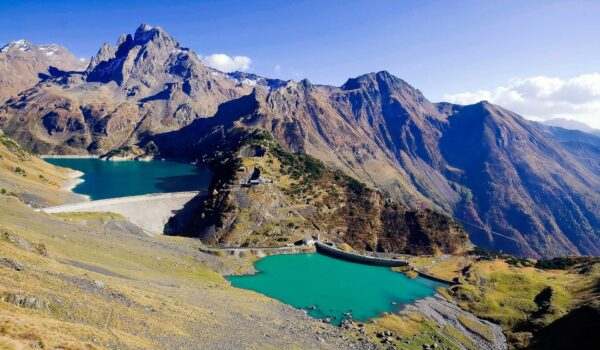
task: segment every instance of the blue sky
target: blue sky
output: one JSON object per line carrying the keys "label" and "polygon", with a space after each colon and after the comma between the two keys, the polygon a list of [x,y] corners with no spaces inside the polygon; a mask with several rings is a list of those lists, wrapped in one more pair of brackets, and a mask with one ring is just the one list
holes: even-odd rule
{"label": "blue sky", "polygon": [[78,56],[92,56],[105,40],[113,44],[120,33],[132,33],[141,22],[162,26],[185,46],[204,56],[217,53],[245,56],[251,58],[250,71],[267,76],[297,79],[306,77],[313,82],[340,85],[349,77],[372,71],[387,70],[419,88],[432,100],[440,100],[450,94],[485,90],[489,92],[514,80],[538,76],[555,77],[565,80],[585,74],[600,72],[600,1],[505,0],[501,1],[323,1],[172,1],[80,1],[57,1],[0,0],[0,43],[25,38],[35,43],[55,42],[64,45]]}

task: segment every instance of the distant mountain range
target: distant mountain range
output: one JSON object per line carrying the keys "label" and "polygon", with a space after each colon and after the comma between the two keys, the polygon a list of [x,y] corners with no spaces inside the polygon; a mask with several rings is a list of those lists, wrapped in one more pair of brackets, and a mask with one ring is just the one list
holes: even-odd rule
{"label": "distant mountain range", "polygon": [[543,124],[549,126],[558,127],[569,130],[577,130],[593,134],[600,137],[600,129],[596,129],[591,127],[583,122],[579,122],[575,120],[563,118],[557,118],[541,122]]}
{"label": "distant mountain range", "polygon": [[452,215],[463,223],[474,243],[486,247],[532,257],[577,254],[600,255],[600,149],[596,136],[530,122],[510,111],[486,102],[465,106],[431,102],[406,82],[384,71],[352,78],[340,87],[315,85],[306,80],[298,82],[270,79],[247,73],[225,73],[206,67],[192,50],[183,47],[161,28],[142,25],[131,35],[122,35],[114,46],[105,43],[86,68],[77,68],[70,54],[59,55],[62,66],[42,62],[37,55],[22,56],[28,51],[12,48],[0,54],[4,67],[24,65],[33,73],[26,82],[11,76],[0,91],[10,97],[0,109],[0,126],[6,133],[37,153],[88,153],[101,154],[126,147],[162,153],[160,135],[170,132],[169,153],[183,158],[194,159],[193,145],[201,145],[202,138],[224,127],[233,125],[268,130],[287,150],[307,153],[411,206],[429,207]]}

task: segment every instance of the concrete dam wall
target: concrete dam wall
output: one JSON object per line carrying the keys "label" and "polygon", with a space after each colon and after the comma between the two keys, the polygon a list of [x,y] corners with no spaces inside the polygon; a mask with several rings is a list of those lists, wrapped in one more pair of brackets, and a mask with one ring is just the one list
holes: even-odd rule
{"label": "concrete dam wall", "polygon": [[339,259],[363,264],[388,267],[409,266],[408,262],[401,260],[389,259],[385,258],[373,257],[351,253],[328,245],[324,243],[320,242],[316,242],[315,244],[318,252]]}
{"label": "concrete dam wall", "polygon": [[49,213],[90,212],[111,212],[119,214],[123,216],[133,223],[141,227],[152,234],[162,234],[169,220],[173,217],[191,201],[202,192],[192,191],[190,192],[183,192],[152,194],[99,200],[64,205],[46,208],[40,210]]}

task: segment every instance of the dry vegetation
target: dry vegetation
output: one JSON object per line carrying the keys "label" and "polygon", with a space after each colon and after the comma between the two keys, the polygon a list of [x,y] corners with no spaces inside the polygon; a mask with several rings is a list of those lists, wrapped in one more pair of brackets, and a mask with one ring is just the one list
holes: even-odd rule
{"label": "dry vegetation", "polygon": [[9,196],[18,197],[32,206],[37,207],[61,203],[78,197],[68,192],[59,191],[61,185],[67,178],[70,171],[53,166],[36,157],[9,138],[0,134],[0,195],[5,197]]}
{"label": "dry vegetation", "polygon": [[[584,304],[595,303],[600,299],[600,292],[597,287],[600,283],[600,264],[597,259],[582,259],[577,263],[560,270],[554,269],[543,270],[530,266],[524,266],[519,259],[510,258],[482,259],[477,256],[463,255],[465,256],[450,256],[430,266],[427,270],[431,274],[448,279],[457,278],[460,283],[446,290],[440,290],[440,293],[450,300],[456,300],[462,308],[480,317],[501,325],[507,335],[512,346],[520,348],[530,346],[537,341],[536,336],[540,331]],[[417,266],[429,266],[435,258],[428,259],[417,256],[410,261]]]}
{"label": "dry vegetation", "polygon": [[[59,202],[70,195],[59,190],[60,183],[66,179],[64,171],[51,166],[28,154],[22,157],[1,146],[0,181],[17,195],[0,195],[0,349],[141,349],[242,348],[253,349],[346,348],[352,341],[341,330],[313,319],[298,310],[256,293],[232,288],[222,275],[250,271],[253,258],[219,257],[200,252],[201,243],[197,239],[164,236],[150,237],[142,234],[120,216],[107,213],[72,213],[53,216],[34,211],[24,202],[34,194],[39,196],[41,204]],[[16,163],[27,175],[15,175],[9,171]],[[48,183],[39,177],[36,169],[41,169]]]}
{"label": "dry vegetation", "polygon": [[[258,246],[292,243],[307,235],[321,236],[341,243],[345,242],[358,251],[405,252],[411,253],[436,252],[458,252],[468,244],[467,236],[462,227],[448,217],[429,210],[413,210],[388,198],[383,194],[303,153],[292,153],[285,150],[267,133],[256,130],[234,129],[228,132],[244,135],[228,151],[227,161],[213,162],[217,180],[211,190],[212,196],[207,199],[197,216],[201,218],[196,232],[207,232],[200,237],[211,244]],[[251,177],[259,175],[262,183],[248,187],[247,182]],[[219,170],[226,167],[229,171]]]}

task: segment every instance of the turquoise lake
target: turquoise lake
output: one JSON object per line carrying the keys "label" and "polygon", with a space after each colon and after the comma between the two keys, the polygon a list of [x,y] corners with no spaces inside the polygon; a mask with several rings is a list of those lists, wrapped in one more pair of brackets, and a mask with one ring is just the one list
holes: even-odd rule
{"label": "turquoise lake", "polygon": [[253,290],[298,308],[306,310],[311,317],[320,318],[332,317],[332,323],[339,324],[343,319],[348,318],[344,314],[349,312],[354,320],[364,321],[378,316],[381,312],[397,310],[402,305],[435,294],[435,288],[443,284],[419,277],[411,279],[401,273],[393,272],[389,268],[358,264],[332,258],[321,254],[309,254],[277,255],[266,257],[258,261],[255,266],[259,273],[247,276],[232,276],[226,277],[234,287]]}
{"label": "turquoise lake", "polygon": [[187,191],[200,191],[208,188],[211,178],[211,174],[207,167],[176,162],[155,160],[151,161],[136,161],[132,160],[122,161],[108,161],[92,158],[49,158],[44,160],[55,165],[81,171],[85,174],[81,178],[85,181],[76,186],[73,192],[90,196],[92,200],[129,196],[156,193]]}

